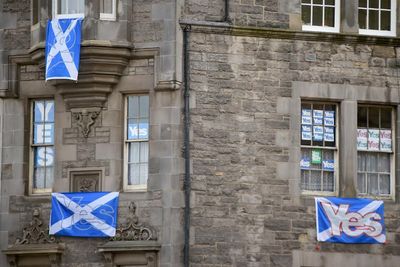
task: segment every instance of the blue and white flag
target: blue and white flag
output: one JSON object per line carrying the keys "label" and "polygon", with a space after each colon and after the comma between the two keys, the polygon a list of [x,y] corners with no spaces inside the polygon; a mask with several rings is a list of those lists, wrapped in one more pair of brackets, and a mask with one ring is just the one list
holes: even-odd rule
{"label": "blue and white flag", "polygon": [[80,54],[81,32],[81,26],[82,18],[76,18],[74,19],[57,19],[49,20],[47,24],[46,43],[46,80],[57,79],[77,80],[78,76]]}
{"label": "blue and white flag", "polygon": [[316,213],[317,237],[318,241],[337,243],[385,243],[386,237],[384,218],[384,205],[383,201],[367,199],[346,198],[324,197],[315,197]]}
{"label": "blue and white flag", "polygon": [[49,234],[53,235],[87,237],[110,237],[115,236],[117,221],[117,216],[119,193],[117,192],[95,192],[93,193],[52,193],[52,207],[50,219]]}

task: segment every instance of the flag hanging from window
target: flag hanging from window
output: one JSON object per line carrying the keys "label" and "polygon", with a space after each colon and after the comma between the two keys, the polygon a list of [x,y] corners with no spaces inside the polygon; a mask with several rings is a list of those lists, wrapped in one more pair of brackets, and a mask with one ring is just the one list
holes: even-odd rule
{"label": "flag hanging from window", "polygon": [[117,221],[117,216],[119,193],[117,192],[95,192],[93,193],[52,193],[52,206],[49,227],[49,234],[64,236],[91,237],[111,237],[115,236]]}
{"label": "flag hanging from window", "polygon": [[46,43],[46,51],[45,55],[46,61],[46,80],[57,79],[77,80],[78,76],[80,54],[81,32],[81,26],[82,18],[76,18],[74,19],[57,19],[49,20],[47,24]]}
{"label": "flag hanging from window", "polygon": [[385,243],[386,237],[384,218],[384,205],[383,201],[367,199],[324,197],[315,197],[316,213],[317,239],[319,241],[337,243]]}

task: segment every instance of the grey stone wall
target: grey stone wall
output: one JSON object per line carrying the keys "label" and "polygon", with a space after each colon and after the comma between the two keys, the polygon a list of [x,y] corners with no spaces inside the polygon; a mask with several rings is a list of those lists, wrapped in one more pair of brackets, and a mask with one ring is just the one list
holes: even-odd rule
{"label": "grey stone wall", "polygon": [[[315,212],[313,198],[300,195],[299,163],[294,160],[292,150],[298,145],[299,127],[293,127],[291,109],[294,85],[302,87],[313,84],[335,85],[339,93],[341,87],[356,86],[365,99],[365,88],[376,87],[377,93],[398,90],[398,71],[393,64],[396,58],[395,47],[374,46],[339,43],[243,37],[193,32],[190,41],[192,108],[192,159],[193,165],[192,186],[193,190],[191,262],[193,266],[292,266],[294,251],[372,254],[381,263],[386,258],[399,256],[400,246],[398,230],[400,226],[397,200],[386,200],[385,213],[388,241],[387,245],[347,245],[323,243],[317,245],[315,229]],[[319,99],[336,96],[327,93],[318,95],[315,87],[303,89]],[[377,96],[371,102],[396,104],[397,98],[384,100]],[[344,192],[341,188],[338,195],[343,196]],[[346,95],[354,98],[355,93]]]}

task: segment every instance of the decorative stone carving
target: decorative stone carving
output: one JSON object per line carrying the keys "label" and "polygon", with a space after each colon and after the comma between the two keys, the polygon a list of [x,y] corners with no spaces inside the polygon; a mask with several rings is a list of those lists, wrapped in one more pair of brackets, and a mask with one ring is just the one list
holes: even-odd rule
{"label": "decorative stone carving", "polygon": [[44,228],[39,209],[34,209],[33,212],[32,216],[32,220],[29,225],[24,228],[23,230],[23,234],[22,238],[17,238],[15,245],[30,244],[38,244],[55,243],[56,241],[55,237],[53,236],[49,236],[48,232],[48,228]]}
{"label": "decorative stone carving", "polygon": [[90,171],[70,171],[71,186],[70,190],[73,192],[96,192],[101,191],[101,179],[102,171],[100,170],[94,170]]}
{"label": "decorative stone carving", "polygon": [[34,209],[33,212],[32,221],[23,230],[23,237],[17,239],[14,245],[10,246],[2,252],[6,255],[10,266],[15,267],[42,266],[50,266],[55,267],[60,265],[61,257],[65,249],[65,245],[62,243],[58,243],[54,236],[48,236],[48,228],[43,225],[39,209]]}
{"label": "decorative stone carving", "polygon": [[128,241],[126,240],[135,241],[139,241],[157,240],[155,232],[152,228],[145,226],[140,223],[137,215],[136,214],[136,204],[132,201],[129,206],[129,210],[131,214],[129,221],[127,225],[118,227],[116,231],[116,235],[110,240],[115,241]]}
{"label": "decorative stone carving", "polygon": [[73,112],[72,114],[79,128],[82,135],[86,138],[88,137],[91,130],[91,127],[95,122],[100,113],[100,111],[89,111],[85,109],[79,112]]}

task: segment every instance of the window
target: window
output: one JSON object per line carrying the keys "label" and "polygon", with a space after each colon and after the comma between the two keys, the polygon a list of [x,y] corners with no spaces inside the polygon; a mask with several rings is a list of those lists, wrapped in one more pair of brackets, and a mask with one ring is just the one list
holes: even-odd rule
{"label": "window", "polygon": [[369,35],[394,36],[396,35],[396,0],[359,0],[359,10],[358,8],[359,16],[359,33]]}
{"label": "window", "polygon": [[54,17],[59,18],[69,18],[84,17],[85,0],[53,0],[54,13]]}
{"label": "window", "polygon": [[32,0],[31,4],[32,8],[31,7],[32,12],[31,17],[31,24],[34,25],[38,23],[39,21],[39,9],[40,11],[39,4],[39,0]]}
{"label": "window", "polygon": [[105,20],[115,20],[116,18],[116,0],[100,0],[100,19]]}
{"label": "window", "polygon": [[393,150],[394,146],[393,141],[393,109],[389,107],[363,106],[358,106],[358,113],[357,146],[358,153],[357,182],[358,195],[383,196],[388,196],[392,193],[393,171],[393,161],[394,155]]}
{"label": "window", "polygon": [[138,96],[127,96],[126,137],[126,159],[127,165],[125,163],[126,189],[146,189],[148,176],[149,140],[149,99],[148,95],[142,95]]}
{"label": "window", "polygon": [[337,105],[328,103],[311,103],[303,102],[301,106],[301,159],[300,163],[301,173],[301,187],[304,192],[321,193],[335,193],[337,175],[337,127],[336,123],[337,119]]}
{"label": "window", "polygon": [[306,31],[314,31],[335,32],[339,32],[340,16],[340,0],[301,0],[301,8],[303,25],[302,29]]}
{"label": "window", "polygon": [[31,189],[31,193],[44,193],[51,192],[54,178],[54,100],[34,100],[32,103],[32,124],[31,153]]}

